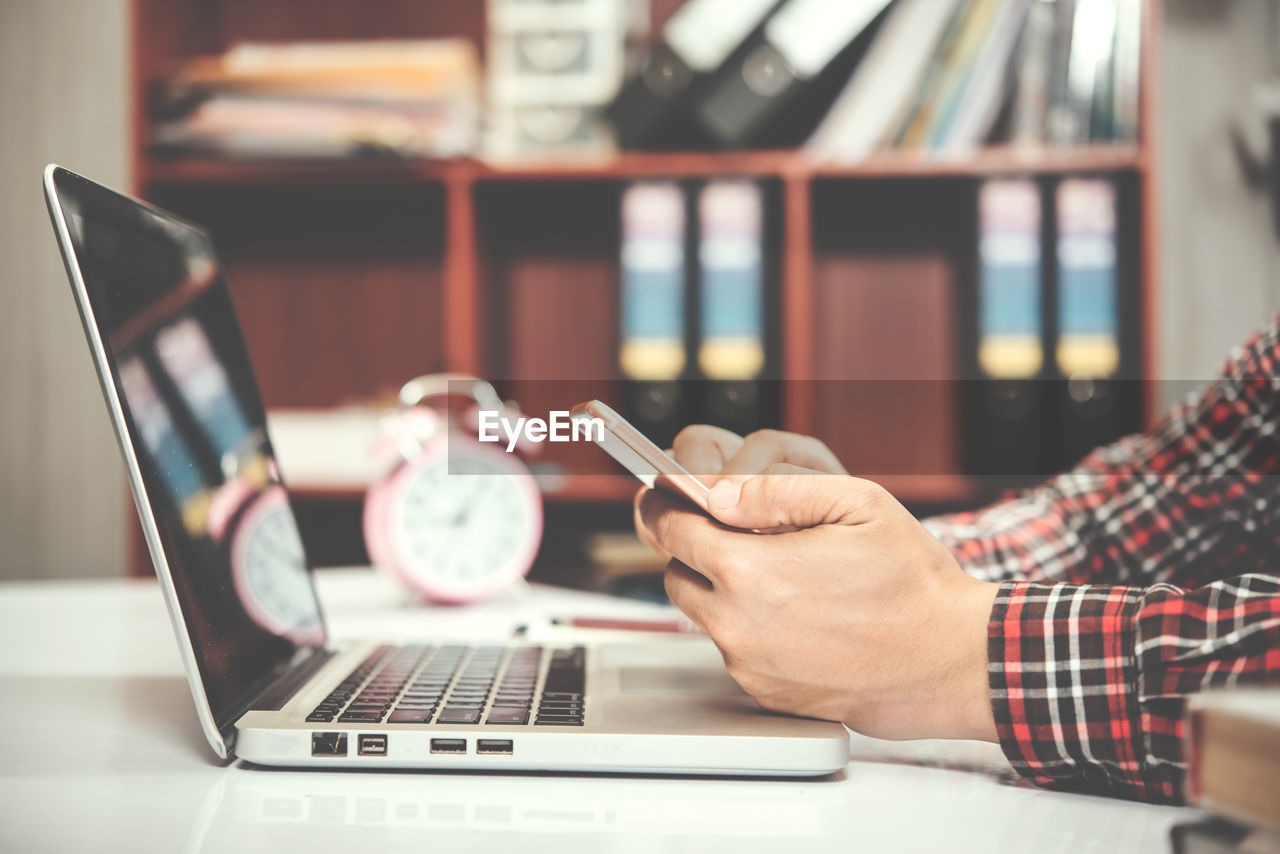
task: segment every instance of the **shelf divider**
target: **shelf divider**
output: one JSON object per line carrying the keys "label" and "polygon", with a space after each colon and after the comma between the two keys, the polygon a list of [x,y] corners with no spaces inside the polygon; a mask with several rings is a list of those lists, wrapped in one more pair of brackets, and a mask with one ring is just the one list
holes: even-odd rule
{"label": "shelf divider", "polygon": [[807,175],[799,173],[787,176],[783,182],[783,215],[784,221],[782,277],[782,327],[783,427],[793,432],[811,434],[814,428],[813,380],[815,376],[813,339],[814,307],[811,184]]}
{"label": "shelf divider", "polygon": [[454,170],[445,178],[445,243],[443,265],[443,279],[444,351],[448,370],[482,376],[485,368],[481,344],[482,297],[479,276],[477,241],[473,193],[474,185],[468,170]]}

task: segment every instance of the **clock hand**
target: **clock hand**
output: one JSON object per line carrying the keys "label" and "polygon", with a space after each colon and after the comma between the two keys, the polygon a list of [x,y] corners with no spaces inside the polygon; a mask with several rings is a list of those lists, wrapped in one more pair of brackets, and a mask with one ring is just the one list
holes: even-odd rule
{"label": "clock hand", "polygon": [[472,512],[473,506],[472,502],[469,498],[462,501],[454,518],[453,523],[453,527],[457,528],[465,526]]}
{"label": "clock hand", "polygon": [[464,527],[478,505],[481,496],[485,489],[486,485],[483,479],[484,475],[472,475],[476,480],[476,485],[470,492],[468,499],[462,505],[455,520],[455,526],[460,527]]}
{"label": "clock hand", "polygon": [[274,566],[286,566],[293,568],[301,565],[300,555],[294,549],[272,539],[261,544],[265,556],[271,559]]}

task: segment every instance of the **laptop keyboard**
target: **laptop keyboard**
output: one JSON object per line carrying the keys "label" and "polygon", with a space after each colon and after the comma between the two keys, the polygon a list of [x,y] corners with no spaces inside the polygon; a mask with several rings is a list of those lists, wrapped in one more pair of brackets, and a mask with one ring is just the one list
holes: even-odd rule
{"label": "laptop keyboard", "polygon": [[581,647],[545,650],[540,646],[407,646],[379,646],[357,667],[306,717],[309,722],[466,725],[471,724],[529,725],[531,718],[534,726],[583,726],[585,679],[585,649]]}

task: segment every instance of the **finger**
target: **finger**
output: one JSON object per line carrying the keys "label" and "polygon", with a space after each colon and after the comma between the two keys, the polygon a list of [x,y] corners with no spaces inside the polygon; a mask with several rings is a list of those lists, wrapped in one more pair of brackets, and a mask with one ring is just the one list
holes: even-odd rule
{"label": "finger", "polygon": [[825,525],[854,525],[866,523],[901,508],[882,487],[872,482],[849,476],[826,475],[786,464],[777,464],[744,481],[724,480],[711,490],[708,501],[709,509],[718,520],[733,527],[762,530],[789,526],[803,528]]}
{"label": "finger", "polygon": [[649,490],[640,499],[640,510],[642,522],[662,550],[703,575],[715,586],[727,585],[730,561],[751,547],[755,535],[727,530],[706,514],[692,507],[685,500],[663,494],[660,490]]}
{"label": "finger", "polygon": [[645,493],[651,490],[647,487],[641,487],[634,496],[633,503],[633,521],[636,532],[640,539],[665,559],[670,560],[671,555],[665,551],[649,529],[644,524],[640,508],[642,499]]}
{"label": "finger", "polygon": [[664,586],[669,598],[690,620],[705,630],[710,614],[715,602],[712,586],[705,577],[678,560],[673,559],[668,563],[664,576]]}
{"label": "finger", "polygon": [[683,467],[709,486],[716,480],[727,460],[737,453],[744,443],[744,439],[731,431],[708,425],[692,425],[681,430],[674,439],[672,455]]}
{"label": "finger", "polygon": [[785,463],[829,474],[848,474],[832,452],[820,441],[812,437],[775,430],[763,430],[749,434],[744,440],[742,446],[723,464],[721,475],[754,475],[777,463]]}

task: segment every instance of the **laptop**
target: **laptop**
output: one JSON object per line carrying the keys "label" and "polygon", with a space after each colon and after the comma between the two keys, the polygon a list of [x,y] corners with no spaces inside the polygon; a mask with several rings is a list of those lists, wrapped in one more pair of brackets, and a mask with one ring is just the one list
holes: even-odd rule
{"label": "laptop", "polygon": [[309,565],[267,433],[264,407],[220,265],[207,234],[179,218],[51,164],[43,175],[47,203],[181,654],[203,731],[217,756],[271,766],[815,776],[846,766],[849,740],[843,725],[762,711],[729,677],[713,644],[683,641],[593,644],[466,643],[434,638],[415,643],[330,644]]}

